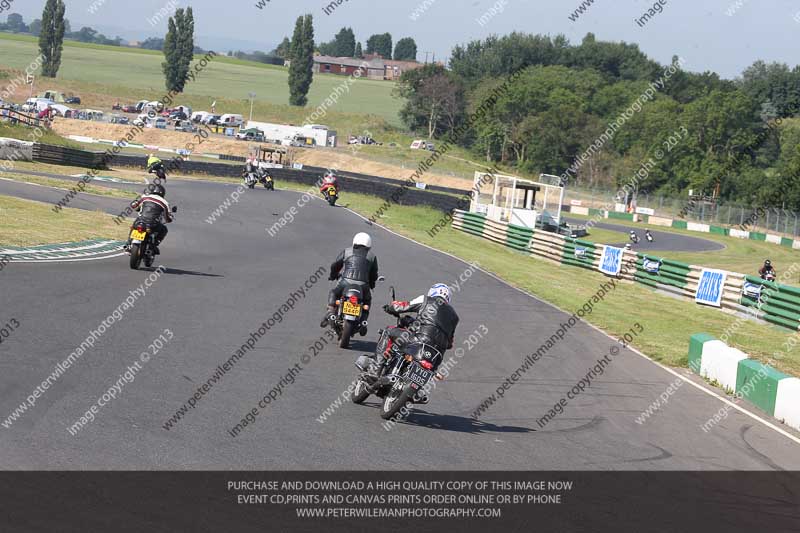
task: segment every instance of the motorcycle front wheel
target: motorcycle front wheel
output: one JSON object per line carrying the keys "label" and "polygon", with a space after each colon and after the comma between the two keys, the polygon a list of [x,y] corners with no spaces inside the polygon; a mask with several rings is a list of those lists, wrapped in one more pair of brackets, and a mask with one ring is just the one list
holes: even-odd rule
{"label": "motorcycle front wheel", "polygon": [[356,385],[351,399],[354,404],[360,404],[364,402],[371,394],[369,386],[363,379],[360,379]]}
{"label": "motorcycle front wheel", "polygon": [[381,410],[381,418],[388,420],[394,418],[408,403],[409,405],[414,392],[410,385],[406,386],[402,386],[402,382],[398,380],[384,400]]}

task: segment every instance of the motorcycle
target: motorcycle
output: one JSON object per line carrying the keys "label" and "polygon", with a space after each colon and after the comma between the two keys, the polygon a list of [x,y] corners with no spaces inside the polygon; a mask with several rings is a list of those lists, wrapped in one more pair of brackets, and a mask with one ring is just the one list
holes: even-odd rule
{"label": "motorcycle", "polygon": [[633,243],[638,244],[640,239],[639,239],[638,235],[634,233],[630,233],[630,236],[629,234],[630,239]]}
{"label": "motorcycle", "polygon": [[244,184],[250,189],[254,189],[258,181],[254,173],[250,172],[249,172],[245,174],[244,179]]}
{"label": "motorcycle", "polygon": [[272,177],[269,173],[259,174],[259,182],[262,183],[267,190],[274,190],[274,181]]}
{"label": "motorcycle", "polygon": [[776,278],[776,275],[774,269],[773,271],[767,272],[763,274],[760,276],[763,280],[771,282],[775,282]]}
{"label": "motorcycle", "polygon": [[[432,379],[443,379],[436,371],[443,358],[443,354],[434,346],[402,339],[415,319],[409,315],[397,317],[397,325],[381,330],[375,353],[375,359],[367,355],[361,356],[354,365],[361,371],[351,399],[352,403],[361,404],[373,393],[383,400],[381,411],[381,417],[386,420],[391,419],[410,403],[415,403],[418,393],[424,390]],[[388,359],[377,376],[368,370],[375,364],[379,357]],[[396,300],[392,287],[392,301]]]}
{"label": "motorcycle", "polygon": [[328,202],[330,206],[335,206],[336,202],[338,199],[338,192],[336,186],[330,186],[322,191],[324,197]]}
{"label": "motorcycle", "polygon": [[[130,255],[129,264],[131,269],[138,270],[143,261],[146,267],[151,267],[155,259],[156,240],[155,225],[154,225],[138,218],[134,223],[131,229],[130,236],[131,242],[129,250]],[[177,206],[173,206],[171,210],[173,214],[177,212]]]}
{"label": "motorcycle", "polygon": [[648,242],[650,243],[654,242],[654,238],[653,237],[649,231],[645,231],[645,236]]}
{"label": "motorcycle", "polygon": [[[336,300],[336,313],[330,317],[329,324],[336,334],[339,341],[339,348],[348,348],[353,334],[368,326],[368,321],[363,319],[364,311],[369,311],[369,304],[364,304],[363,293],[359,285],[347,286],[342,292],[341,298]],[[382,282],[386,279],[381,275],[377,282]]]}

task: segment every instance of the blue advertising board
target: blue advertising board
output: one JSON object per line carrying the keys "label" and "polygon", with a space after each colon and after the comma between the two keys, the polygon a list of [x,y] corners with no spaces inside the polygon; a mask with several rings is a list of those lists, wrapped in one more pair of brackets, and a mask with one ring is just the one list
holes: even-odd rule
{"label": "blue advertising board", "polygon": [[605,246],[602,255],[600,265],[600,271],[611,276],[616,276],[620,273],[623,259],[623,249],[610,246]]}
{"label": "blue advertising board", "polygon": [[721,307],[721,302],[727,273],[724,271],[709,269],[703,269],[701,273],[695,296],[695,301],[700,304],[709,305],[717,307]]}

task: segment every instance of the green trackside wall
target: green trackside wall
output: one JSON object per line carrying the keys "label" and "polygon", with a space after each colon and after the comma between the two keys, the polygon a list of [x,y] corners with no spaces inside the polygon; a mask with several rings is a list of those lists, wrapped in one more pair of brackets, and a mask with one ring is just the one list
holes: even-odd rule
{"label": "green trackside wall", "polygon": [[484,237],[483,233],[486,221],[486,217],[483,215],[472,213],[463,213],[462,218],[463,218],[462,227],[461,229],[466,232],[480,237]]}
{"label": "green trackside wall", "polygon": [[[562,257],[562,264],[570,265],[593,270],[595,261],[599,259],[601,252],[596,244],[590,242],[577,239],[568,238],[565,239]],[[576,249],[585,249],[583,257],[576,257]]]}
{"label": "green trackside wall", "polygon": [[[679,288],[685,288],[688,283],[688,275],[691,270],[690,265],[683,263],[662,258],[641,254],[637,254],[637,269],[635,275],[635,280],[640,283],[656,288],[659,284],[669,285]],[[662,263],[658,273],[653,273],[649,272],[644,269],[644,264],[646,260],[661,261]]]}
{"label": "green trackside wall", "polygon": [[[765,281],[758,277],[748,275],[744,278],[749,282],[762,285],[762,302],[759,310],[764,314],[763,318],[771,323],[795,330],[800,329],[800,289],[791,286]],[[760,304],[754,300],[742,296],[740,302],[743,306],[756,307]]]}
{"label": "green trackside wall", "polygon": [[511,248],[523,252],[529,252],[534,232],[532,229],[509,224],[507,228],[507,236],[506,245]]}
{"label": "green trackside wall", "polygon": [[688,225],[686,220],[673,220],[672,223],[672,227],[678,229],[682,229],[686,230]]}

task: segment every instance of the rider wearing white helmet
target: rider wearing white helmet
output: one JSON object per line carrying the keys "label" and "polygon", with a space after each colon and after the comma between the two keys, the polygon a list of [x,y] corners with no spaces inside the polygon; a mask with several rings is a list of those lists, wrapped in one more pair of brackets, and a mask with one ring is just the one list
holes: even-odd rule
{"label": "rider wearing white helmet", "polygon": [[[430,288],[426,295],[421,295],[410,302],[396,301],[384,306],[384,311],[395,316],[405,313],[417,312],[417,315],[407,330],[410,335],[402,334],[394,342],[425,343],[433,346],[443,353],[453,347],[455,332],[459,322],[459,317],[450,303],[451,299],[451,289],[447,284],[437,283]],[[387,359],[378,357],[377,366],[372,370],[380,374],[380,366],[384,364]],[[423,394],[413,400],[417,403],[427,403],[427,396]]]}
{"label": "rider wearing white helmet", "polygon": [[[329,279],[334,280],[339,278],[339,282],[331,289],[325,317],[319,325],[325,328],[329,323],[329,318],[336,311],[335,303],[341,296],[347,287],[357,286],[361,289],[364,302],[368,307],[371,303],[371,289],[374,289],[379,276],[378,269],[378,260],[371,250],[372,246],[372,240],[369,234],[361,232],[354,236],[351,247],[343,250],[331,265]],[[359,332],[362,336],[367,334],[367,327],[363,325]],[[366,308],[361,318],[366,322],[369,312]]]}

